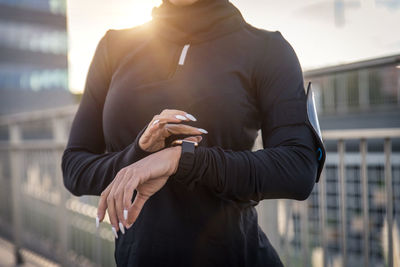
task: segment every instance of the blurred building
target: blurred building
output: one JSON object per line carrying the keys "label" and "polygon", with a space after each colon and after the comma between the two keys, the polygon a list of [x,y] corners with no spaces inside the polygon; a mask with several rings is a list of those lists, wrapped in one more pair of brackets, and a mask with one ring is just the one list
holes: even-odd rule
{"label": "blurred building", "polygon": [[[400,128],[400,55],[391,56],[317,69],[304,72],[305,82],[311,81],[313,86],[322,130],[360,129],[381,128]],[[326,239],[327,262],[329,267],[342,260],[342,223],[346,224],[347,266],[356,266],[364,264],[365,230],[363,224],[363,188],[361,170],[361,161],[360,140],[349,140],[345,142],[345,204],[346,216],[344,223],[341,213],[341,192],[339,162],[338,140],[325,141],[328,151],[324,180],[325,186],[325,193],[321,193],[321,183],[317,183],[308,201],[307,212],[310,252],[317,251],[321,248],[321,236]],[[385,266],[385,256],[387,252],[385,246],[387,200],[386,195],[384,140],[367,140],[367,152],[366,163],[368,199],[367,204],[369,216],[368,221],[370,230],[367,234],[369,245],[368,253],[370,266]],[[391,150],[394,225],[394,242],[398,245],[400,237],[396,229],[400,229],[400,139],[392,139]],[[301,209],[294,209],[292,216],[294,233],[290,244],[300,252],[302,244],[302,238],[301,219],[305,211]],[[326,215],[324,227],[321,231],[321,194],[324,194]]]}
{"label": "blurred building", "polygon": [[306,82],[311,81],[316,94],[316,101],[321,122],[321,128],[325,130],[332,129],[387,128],[400,127],[400,54],[378,58],[346,64],[321,68],[304,72],[304,77]]}
{"label": "blurred building", "polygon": [[66,0],[0,0],[0,114],[12,113],[50,108],[73,103],[73,98],[68,88],[67,68],[68,64],[67,55]]}

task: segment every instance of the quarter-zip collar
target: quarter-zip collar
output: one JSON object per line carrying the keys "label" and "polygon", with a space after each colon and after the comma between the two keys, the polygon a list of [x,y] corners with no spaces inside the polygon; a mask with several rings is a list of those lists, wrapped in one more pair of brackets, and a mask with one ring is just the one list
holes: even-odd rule
{"label": "quarter-zip collar", "polygon": [[199,0],[191,5],[183,6],[177,6],[172,4],[167,0],[163,0],[163,3],[158,7],[154,7],[152,11],[152,19],[151,24],[154,32],[161,37],[181,45],[189,43],[197,43],[210,40],[237,30],[242,26],[245,22],[239,10],[231,3],[227,0]]}

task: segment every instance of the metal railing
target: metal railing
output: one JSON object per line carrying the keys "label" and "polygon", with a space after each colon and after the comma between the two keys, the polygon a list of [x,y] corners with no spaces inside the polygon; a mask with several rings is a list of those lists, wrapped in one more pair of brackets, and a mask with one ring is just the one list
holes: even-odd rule
{"label": "metal railing", "polygon": [[[271,207],[277,207],[278,222],[271,222],[275,227],[268,232],[268,236],[273,238],[272,242],[285,262],[285,266],[356,266],[361,264],[365,266],[400,266],[400,237],[399,228],[400,218],[395,219],[395,215],[400,213],[400,155],[399,151],[400,129],[363,129],[361,130],[332,130],[323,132],[323,137],[328,149],[326,164],[321,177],[320,183],[316,184],[310,197],[306,201],[280,200],[272,200],[264,201],[259,208],[259,213],[269,212]],[[265,220],[261,219],[260,224],[269,224],[272,220]],[[269,202],[269,210],[262,206]],[[282,212],[286,216],[278,216]],[[281,226],[283,230],[277,231]]]}
{"label": "metal railing", "polygon": [[[399,239],[395,214],[400,210],[400,155],[397,150],[392,151],[392,147],[396,148],[400,137],[400,129],[367,129],[363,130],[329,131],[322,132],[328,148],[326,165],[323,171],[320,183],[316,184],[309,198],[303,202],[284,199],[263,201],[258,205],[259,223],[280,255],[286,266],[353,266],[358,263],[368,266],[397,266],[400,250],[397,243]],[[74,197],[64,188],[61,170],[61,156],[65,147],[71,123],[77,106],[58,109],[0,117],[0,134],[5,135],[0,143],[0,236],[14,242],[17,254],[19,248],[27,248],[65,266],[114,266],[114,239],[107,221],[96,232],[95,223],[97,196]],[[385,231],[382,241],[376,241],[374,230]],[[252,150],[262,149],[260,134]],[[354,140],[359,141],[359,149],[354,149]],[[383,150],[377,149],[378,143],[383,141]],[[379,176],[384,173],[384,180]],[[44,140],[40,136],[48,136]],[[368,144],[372,146],[369,152]],[[350,146],[347,151],[346,144]]]}

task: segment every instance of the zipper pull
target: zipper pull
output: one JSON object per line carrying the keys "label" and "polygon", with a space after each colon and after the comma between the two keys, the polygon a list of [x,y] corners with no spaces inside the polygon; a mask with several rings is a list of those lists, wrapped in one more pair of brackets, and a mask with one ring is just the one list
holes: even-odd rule
{"label": "zipper pull", "polygon": [[190,46],[190,44],[185,44],[183,48],[182,47],[182,51],[179,59],[179,65],[184,65],[184,63],[186,56],[188,50]]}

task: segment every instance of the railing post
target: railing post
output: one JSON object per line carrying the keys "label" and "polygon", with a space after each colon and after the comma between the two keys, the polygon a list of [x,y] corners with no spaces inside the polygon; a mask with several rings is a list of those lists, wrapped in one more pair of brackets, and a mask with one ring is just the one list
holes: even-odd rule
{"label": "railing post", "polygon": [[320,236],[321,240],[320,240],[323,251],[323,266],[327,266],[327,248],[325,235],[326,229],[326,169],[324,168],[321,173],[320,182],[320,196],[319,194],[320,202],[319,208],[320,214]]}
{"label": "railing post", "polygon": [[328,77],[324,77],[323,80],[323,88],[324,94],[323,99],[325,108],[324,109],[327,113],[331,113],[336,112],[335,106],[336,106],[334,93],[334,88],[332,84],[332,78],[334,78],[334,76],[330,76]]}
{"label": "railing post", "polygon": [[340,206],[341,214],[341,234],[342,240],[341,238],[342,258],[342,266],[347,267],[347,217],[346,206],[347,202],[346,197],[346,188],[345,167],[344,162],[345,144],[344,139],[338,140],[339,170],[340,192],[341,200]]}
{"label": "railing post", "polygon": [[358,88],[359,100],[360,108],[363,110],[367,110],[369,107],[369,86],[368,73],[368,69],[362,69],[358,71]]}
{"label": "railing post", "polygon": [[20,248],[22,247],[22,239],[21,235],[23,232],[21,221],[21,193],[20,195],[21,177],[22,174],[21,169],[22,163],[20,150],[16,147],[21,143],[22,136],[20,126],[16,123],[9,126],[10,145],[11,175],[11,181],[12,203],[12,213],[13,233],[15,253],[16,264],[22,264],[24,261],[20,252]]}
{"label": "railing post", "polygon": [[302,213],[300,217],[301,219],[301,233],[302,243],[303,259],[302,266],[306,267],[310,266],[310,255],[309,238],[309,234],[308,213],[308,200],[305,200],[301,203],[297,203],[302,206],[301,207]]}
{"label": "railing post", "polygon": [[290,200],[289,199],[285,199],[283,200],[277,200],[281,203],[282,203],[281,207],[284,207],[284,211],[281,210],[280,212],[284,212],[284,218],[285,218],[284,222],[277,222],[280,223],[284,223],[283,243],[283,247],[286,260],[285,265],[287,267],[293,266],[292,265],[292,256],[290,244],[289,239],[290,226],[290,222],[292,214],[293,205],[298,205],[298,203],[294,203]]}
{"label": "railing post", "polygon": [[369,195],[368,187],[367,164],[366,160],[367,148],[367,141],[363,138],[360,142],[361,165],[360,172],[361,176],[362,190],[363,215],[363,235],[364,247],[363,245],[364,253],[364,266],[367,267],[369,266],[369,229],[370,231],[369,222],[369,200],[368,193]]}
{"label": "railing post", "polygon": [[392,186],[391,155],[391,139],[386,137],[384,142],[385,164],[385,183],[386,193],[387,199],[386,197],[387,202],[386,209],[388,230],[387,235],[388,233],[388,266],[393,267],[393,190]]}
{"label": "railing post", "polygon": [[347,98],[347,78],[346,74],[342,73],[336,75],[336,79],[338,86],[336,87],[337,99],[337,108],[336,112],[339,113],[346,113],[348,109],[349,102]]}
{"label": "railing post", "polygon": [[55,143],[55,147],[53,151],[55,160],[56,168],[56,175],[55,179],[58,191],[60,196],[57,210],[58,214],[58,229],[60,240],[59,246],[58,257],[60,262],[64,266],[69,266],[69,262],[67,257],[68,253],[68,230],[69,220],[68,211],[66,207],[67,197],[67,192],[64,186],[61,168],[62,148],[65,144],[66,138],[66,132],[67,134],[65,122],[60,118],[54,117],[56,118],[52,118],[52,123],[53,139]]}
{"label": "railing post", "polygon": [[278,224],[278,200],[272,199],[267,199],[269,200],[264,200],[259,203],[256,207],[258,214],[258,218],[260,226],[267,236],[270,242],[274,247],[279,255],[283,255],[283,249],[281,245]]}

